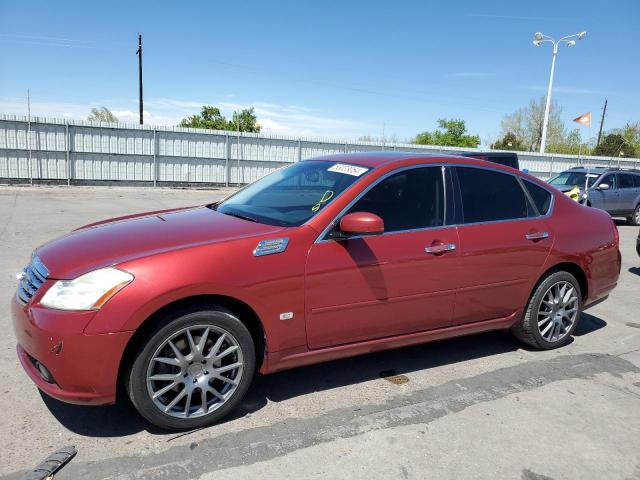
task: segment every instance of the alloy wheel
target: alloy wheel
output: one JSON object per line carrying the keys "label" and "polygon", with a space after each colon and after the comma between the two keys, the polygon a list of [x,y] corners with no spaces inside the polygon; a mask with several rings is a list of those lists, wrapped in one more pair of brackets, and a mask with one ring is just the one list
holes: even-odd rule
{"label": "alloy wheel", "polygon": [[577,319],[579,303],[578,295],[576,289],[570,282],[564,281],[560,281],[549,287],[543,296],[538,311],[537,323],[540,334],[544,340],[551,343],[555,343],[561,340],[566,336]]}
{"label": "alloy wheel", "polygon": [[233,335],[224,329],[210,325],[195,325],[180,330],[169,337],[156,349],[149,364],[146,377],[147,391],[155,406],[164,414],[177,418],[194,418],[206,415],[221,407],[235,392],[243,375],[244,367],[243,353],[239,343]]}

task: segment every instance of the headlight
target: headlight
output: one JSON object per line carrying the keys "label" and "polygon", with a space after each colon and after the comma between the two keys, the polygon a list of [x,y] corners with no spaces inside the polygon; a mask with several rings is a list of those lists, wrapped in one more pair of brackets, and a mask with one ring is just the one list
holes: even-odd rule
{"label": "headlight", "polygon": [[66,310],[98,310],[114,295],[132,281],[134,277],[130,273],[114,268],[104,268],[87,273],[73,280],[60,280],[51,286],[40,301],[42,305],[52,308]]}

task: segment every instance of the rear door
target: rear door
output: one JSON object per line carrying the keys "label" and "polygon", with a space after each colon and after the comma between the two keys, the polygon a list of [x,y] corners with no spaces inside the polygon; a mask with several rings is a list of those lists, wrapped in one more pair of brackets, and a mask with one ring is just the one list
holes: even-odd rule
{"label": "rear door", "polygon": [[551,209],[552,194],[543,187],[524,180],[533,194],[524,191],[524,184],[514,175],[495,170],[473,167],[456,167],[463,217],[458,229],[460,244],[459,277],[460,285],[455,301],[454,324],[463,324],[508,317],[521,310],[529,296],[532,282],[538,276],[553,243],[553,233],[544,216]]}
{"label": "rear door", "polygon": [[635,175],[630,173],[621,173],[617,174],[619,190],[619,200],[618,211],[621,213],[631,213],[635,208],[635,203],[638,193],[634,179]]}
{"label": "rear door", "polygon": [[313,349],[404,334],[449,326],[452,320],[456,281],[453,273],[458,256],[457,249],[458,240],[456,226],[445,226],[445,169],[439,165],[402,170],[381,180],[362,195],[344,214],[358,211],[374,213],[382,218],[385,224],[385,234],[336,240],[332,239],[330,232],[313,244],[308,255],[306,271],[306,312],[308,345]]}

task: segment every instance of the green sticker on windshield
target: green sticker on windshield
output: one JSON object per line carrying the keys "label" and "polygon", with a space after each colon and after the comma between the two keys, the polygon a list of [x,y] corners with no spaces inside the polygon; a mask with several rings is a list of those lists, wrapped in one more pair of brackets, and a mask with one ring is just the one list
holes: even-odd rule
{"label": "green sticker on windshield", "polygon": [[323,194],[318,202],[311,208],[312,212],[316,212],[321,208],[323,204],[327,202],[333,197],[334,193],[334,192],[330,190],[326,190]]}

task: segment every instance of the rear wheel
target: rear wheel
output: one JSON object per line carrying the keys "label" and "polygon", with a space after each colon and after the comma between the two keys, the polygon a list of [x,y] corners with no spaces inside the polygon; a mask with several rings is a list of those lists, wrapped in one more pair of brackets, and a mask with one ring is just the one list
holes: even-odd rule
{"label": "rear wheel", "polygon": [[518,323],[512,327],[512,331],[516,337],[525,343],[540,349],[551,349],[560,347],[568,343],[580,317],[582,309],[582,296],[579,284],[574,276],[564,271],[558,271],[549,274],[539,283],[531,297],[524,314]]}
{"label": "rear wheel", "polygon": [[225,309],[216,308],[211,310],[188,313],[173,319],[165,319],[163,327],[153,334],[141,348],[134,360],[128,376],[127,389],[132,402],[141,415],[155,425],[165,429],[177,430],[192,429],[211,425],[224,416],[240,402],[252,380],[255,368],[255,347],[249,331],[239,319]]}
{"label": "rear wheel", "polygon": [[640,204],[638,204],[635,209],[633,213],[630,217],[627,218],[628,223],[635,226],[639,226],[640,224]]}

